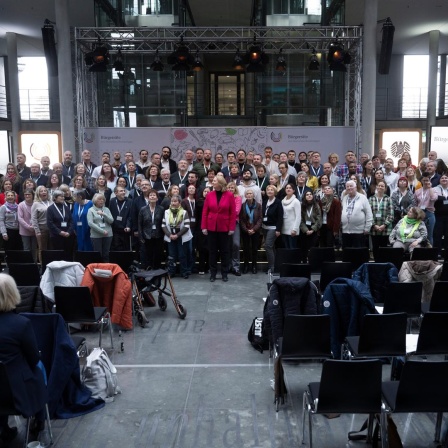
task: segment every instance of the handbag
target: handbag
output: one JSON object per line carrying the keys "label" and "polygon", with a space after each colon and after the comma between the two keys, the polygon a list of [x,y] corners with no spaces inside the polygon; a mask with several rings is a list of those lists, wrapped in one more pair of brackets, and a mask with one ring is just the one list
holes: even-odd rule
{"label": "handbag", "polygon": [[94,348],[87,358],[86,363],[82,370],[81,378],[83,383],[91,390],[93,398],[100,398],[107,402],[112,402],[117,394],[121,393],[121,390],[118,384],[117,369],[110,360],[105,350],[101,348]]}

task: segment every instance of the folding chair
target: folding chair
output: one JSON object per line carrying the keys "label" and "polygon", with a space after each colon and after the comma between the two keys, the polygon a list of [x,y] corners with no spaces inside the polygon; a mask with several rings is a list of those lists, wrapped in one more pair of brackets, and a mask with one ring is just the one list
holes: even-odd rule
{"label": "folding chair", "polygon": [[336,262],[334,247],[311,247],[309,253],[308,258],[312,273],[320,273],[324,262]]}
{"label": "folding chair", "polygon": [[69,328],[69,323],[90,324],[100,324],[99,339],[99,347],[102,348],[102,334],[104,321],[108,319],[109,327],[109,331],[111,342],[111,347],[114,348],[113,344],[112,325],[110,319],[110,314],[106,307],[94,307],[90,293],[89,287],[69,287],[55,286],[54,290],[55,296],[56,312],[61,314]]}
{"label": "folding chair", "polygon": [[[428,413],[434,412],[438,414],[435,429],[435,443],[440,442],[440,435],[442,420],[442,413],[448,411],[448,389],[447,385],[448,371],[448,362],[434,362],[409,360],[405,362],[399,381],[385,381],[382,385],[382,391],[385,413],[415,413],[419,412]],[[385,427],[382,432],[386,438],[387,432]]]}
{"label": "folding chair", "polygon": [[395,265],[399,271],[404,261],[404,251],[402,248],[384,247],[379,247],[375,261],[377,263],[391,263]]}
{"label": "folding chair", "polygon": [[40,277],[39,266],[35,263],[11,263],[7,265],[9,274],[13,277],[16,282],[17,286],[40,286]]}
{"label": "folding chair", "polygon": [[422,356],[433,355],[448,355],[448,335],[447,331],[448,325],[448,312],[427,312],[424,316],[421,322],[419,335],[418,336],[416,351],[412,355]]}
{"label": "folding chair", "polygon": [[282,382],[282,386],[275,390],[275,396],[276,410],[278,413],[279,404],[280,400],[284,401],[284,393],[286,393],[286,388],[283,389],[283,375],[279,372],[283,372],[282,361],[295,361],[307,359],[326,359],[332,356],[330,344],[330,315],[287,315],[284,320],[283,337],[279,338],[274,350],[276,369],[279,373],[275,380]]}
{"label": "folding chair", "polygon": [[42,258],[42,268],[41,266],[42,276],[45,271],[47,265],[52,262],[55,261],[65,260],[65,256],[66,252],[63,250],[42,250],[41,254]]}
{"label": "folding chair", "polygon": [[109,262],[119,265],[124,272],[128,274],[130,267],[133,263],[136,260],[137,256],[136,252],[132,251],[109,251]]}
{"label": "folding chair", "polygon": [[381,386],[382,366],[380,360],[360,360],[355,362],[339,360],[326,360],[323,365],[321,378],[321,382],[314,382],[309,384],[303,396],[302,440],[304,444],[305,430],[305,418],[308,414],[309,426],[309,446],[312,448],[312,415],[317,414],[347,413],[352,414],[369,414],[369,420],[367,442],[370,443],[373,426],[374,414],[381,412]]}
{"label": "folding chair", "polygon": [[294,264],[290,263],[286,263],[281,266],[280,271],[280,277],[303,277],[311,279],[311,268],[309,264],[299,264],[301,263]]}
{"label": "folding chair", "polygon": [[90,264],[93,263],[101,263],[102,261],[101,255],[100,252],[96,251],[76,251],[75,253],[74,260],[80,263],[85,267]]}
{"label": "folding chair", "polygon": [[348,247],[343,249],[342,254],[342,262],[350,262],[352,265],[352,271],[354,271],[363,264],[370,262],[370,255],[368,247],[354,248]]}
{"label": "folding chair", "polygon": [[83,358],[87,357],[88,353],[86,338],[78,335],[70,335],[77,352],[77,354],[79,358]]}
{"label": "folding chair", "polygon": [[275,258],[274,273],[279,273],[281,268],[282,264],[287,263],[291,263],[295,264],[300,262],[301,258],[301,249],[293,249],[279,248],[276,252]]}
{"label": "folding chair", "polygon": [[436,281],[435,284],[432,295],[429,305],[429,311],[434,312],[448,312],[448,281]]}
{"label": "folding chair", "polygon": [[411,260],[413,261],[420,260],[430,260],[437,261],[438,259],[438,248],[432,247],[416,247],[412,252],[411,256]]}
{"label": "folding chair", "polygon": [[321,293],[323,293],[328,284],[338,277],[347,278],[352,278],[352,267],[351,263],[347,262],[324,262],[322,265],[322,269],[320,279],[320,289]]}
{"label": "folding chair", "polygon": [[[14,402],[13,394],[7,373],[6,367],[4,363],[0,361],[0,415],[21,415],[16,409]],[[51,423],[49,413],[48,405],[46,402],[45,407],[45,417],[48,427],[50,438],[50,443],[53,444],[53,436],[51,427]],[[26,419],[26,429],[24,447],[26,448],[28,444],[29,433],[31,418],[31,416]]]}
{"label": "folding chair", "polygon": [[6,256],[5,261],[7,264],[12,263],[35,263],[35,260],[33,258],[32,253],[31,251],[21,250],[8,250],[4,252]]}

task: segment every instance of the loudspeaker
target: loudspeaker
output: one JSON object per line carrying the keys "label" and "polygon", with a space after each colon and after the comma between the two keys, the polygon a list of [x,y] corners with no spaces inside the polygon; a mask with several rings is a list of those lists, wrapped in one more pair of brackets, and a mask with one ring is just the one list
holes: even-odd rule
{"label": "loudspeaker", "polygon": [[55,38],[54,27],[51,25],[45,25],[42,29],[42,36],[45,56],[47,65],[48,75],[54,77],[58,76],[58,66],[56,50]]}
{"label": "loudspeaker", "polygon": [[393,40],[395,28],[390,19],[388,17],[383,25],[382,32],[382,37],[380,57],[378,67],[378,74],[388,74],[389,72],[392,50],[393,44]]}

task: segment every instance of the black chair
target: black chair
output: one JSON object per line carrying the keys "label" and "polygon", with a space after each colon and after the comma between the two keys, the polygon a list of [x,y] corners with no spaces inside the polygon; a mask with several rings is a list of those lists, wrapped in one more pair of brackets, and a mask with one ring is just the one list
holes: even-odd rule
{"label": "black chair", "polygon": [[31,251],[21,250],[6,250],[5,253],[6,256],[5,261],[7,264],[12,263],[35,263],[35,260],[33,258],[32,253]]}
{"label": "black chair", "polygon": [[375,263],[393,263],[399,271],[404,261],[404,251],[402,248],[384,247],[380,247],[377,252],[377,255],[375,259]]}
{"label": "black chair", "polygon": [[76,335],[70,335],[71,338],[76,349],[78,357],[80,358],[82,357],[83,358],[87,357],[88,353],[86,338],[82,336]]}
{"label": "black chair", "polygon": [[[41,253],[42,267],[41,265],[42,276],[45,271],[47,265],[52,262],[54,261],[58,261],[65,260],[65,254],[67,253],[63,250],[43,250]],[[66,260],[67,261],[72,261],[70,260]]]}
{"label": "black chair", "polygon": [[[434,412],[438,413],[435,430],[435,442],[440,442],[440,432],[442,420],[442,413],[448,411],[448,389],[447,385],[448,371],[448,362],[434,362],[409,360],[404,364],[400,379],[399,381],[385,381],[382,385],[382,393],[385,406],[384,413],[415,413],[419,412],[430,413]],[[386,428],[384,428],[383,434],[387,434]]]}
{"label": "black chair", "polygon": [[299,264],[301,263],[294,264],[290,263],[286,263],[281,266],[280,271],[280,277],[303,277],[311,279],[311,268],[309,264]]}
{"label": "black chair", "polygon": [[408,333],[410,330],[411,319],[420,317],[422,313],[421,310],[422,282],[410,282],[408,283],[392,282],[386,291],[383,314],[400,313],[405,312],[408,317]]}
{"label": "black chair", "polygon": [[[317,414],[339,414],[344,413],[355,414],[369,414],[369,420],[367,442],[371,442],[371,435],[373,426],[374,414],[381,412],[381,387],[382,365],[380,360],[360,360],[355,362],[339,360],[326,360],[323,365],[321,381],[310,383],[303,396],[302,440],[304,444],[305,430],[305,418],[308,413],[309,425],[309,446],[312,448],[312,415]],[[337,447],[337,442],[332,444]]]}
{"label": "black chair", "polygon": [[448,281],[448,262],[446,261],[443,262],[442,272],[439,280],[442,281]]}
{"label": "black chair", "polygon": [[433,355],[448,355],[448,312],[429,312],[424,315],[422,320],[418,337],[416,351],[411,354],[420,356]]}
{"label": "black chair", "polygon": [[312,247],[309,252],[308,257],[309,263],[311,267],[311,273],[320,273],[324,262],[336,262],[335,252],[333,247]]}
{"label": "black chair", "polygon": [[436,281],[434,287],[431,299],[429,305],[429,311],[434,312],[448,312],[448,281]]}
{"label": "black chair", "polygon": [[322,265],[322,269],[320,279],[320,289],[321,293],[323,293],[328,284],[335,279],[340,277],[345,278],[352,278],[352,264],[348,262],[324,262]]}
{"label": "black chair", "polygon": [[132,251],[109,251],[109,262],[115,264],[119,265],[122,270],[126,273],[130,272],[129,271],[130,267],[137,258],[136,252]]}
{"label": "black chair", "polygon": [[374,358],[393,357],[406,355],[406,337],[407,317],[406,313],[396,313],[392,314],[368,314],[363,317],[361,331],[359,336],[347,336],[342,351],[342,355],[351,358],[361,358],[359,357]]}
{"label": "black chair", "polygon": [[413,251],[411,256],[411,260],[413,261],[420,260],[430,260],[437,261],[438,259],[438,248],[432,247],[431,248],[427,247],[416,247]]}
{"label": "black chair", "polygon": [[7,265],[9,274],[13,277],[16,282],[17,286],[40,286],[40,277],[39,266],[35,263],[11,263]]}
{"label": "black chair", "polygon": [[284,383],[282,361],[295,361],[307,359],[326,359],[332,357],[330,342],[330,315],[287,315],[284,320],[283,335],[278,341],[275,347],[275,361],[277,374],[275,380],[280,385],[275,390],[275,394],[276,412],[278,410],[280,399],[283,403],[286,390]]}
{"label": "black chair", "polygon": [[[11,387],[7,373],[6,367],[3,362],[0,361],[0,415],[21,415],[16,409],[14,402],[13,395]],[[51,427],[51,423],[49,413],[48,404],[45,404],[45,418],[48,426],[48,430],[50,438],[50,443],[53,444],[53,436]],[[26,419],[26,429],[24,447],[27,447],[28,443],[30,424],[32,416]]]}
{"label": "black chair", "polygon": [[274,273],[280,273],[281,266],[285,263],[290,263],[295,264],[300,262],[301,258],[301,249],[292,249],[280,248],[276,250],[274,269]]}
{"label": "black chair", "polygon": [[352,271],[354,271],[363,264],[370,262],[370,258],[369,247],[354,248],[348,247],[343,249],[342,254],[342,262],[350,262],[352,265]]}
{"label": "black chair", "polygon": [[99,339],[99,347],[102,347],[102,338],[103,326],[106,320],[108,320],[111,343],[113,349],[113,342],[112,327],[110,319],[110,314],[106,307],[94,307],[89,288],[87,287],[69,287],[55,286],[54,291],[55,296],[56,312],[62,315],[69,329],[69,323],[90,324],[100,324]]}
{"label": "black chair", "polygon": [[100,252],[96,251],[75,251],[74,261],[81,263],[84,267],[92,263],[101,263],[102,261],[101,255]]}

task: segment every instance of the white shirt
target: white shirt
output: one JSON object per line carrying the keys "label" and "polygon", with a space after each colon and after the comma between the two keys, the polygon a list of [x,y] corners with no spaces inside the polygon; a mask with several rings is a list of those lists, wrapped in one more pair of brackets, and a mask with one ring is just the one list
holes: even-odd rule
{"label": "white shirt", "polygon": [[392,194],[398,187],[398,181],[399,177],[397,173],[392,172],[392,171],[388,173],[384,170],[384,179],[389,187],[390,189],[390,193]]}

